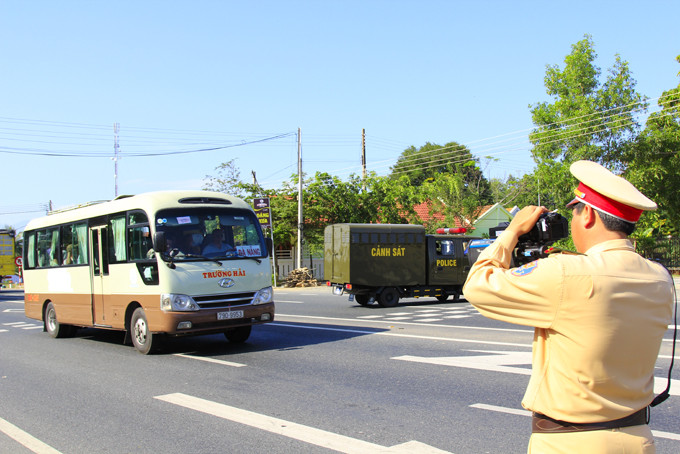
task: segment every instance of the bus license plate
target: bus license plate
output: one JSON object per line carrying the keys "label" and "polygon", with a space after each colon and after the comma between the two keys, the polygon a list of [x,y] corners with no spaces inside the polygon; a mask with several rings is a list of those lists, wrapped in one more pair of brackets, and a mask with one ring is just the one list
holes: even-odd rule
{"label": "bus license plate", "polygon": [[244,316],[243,310],[235,310],[237,311],[218,312],[217,315],[217,319],[219,320],[223,320],[234,319],[243,318]]}

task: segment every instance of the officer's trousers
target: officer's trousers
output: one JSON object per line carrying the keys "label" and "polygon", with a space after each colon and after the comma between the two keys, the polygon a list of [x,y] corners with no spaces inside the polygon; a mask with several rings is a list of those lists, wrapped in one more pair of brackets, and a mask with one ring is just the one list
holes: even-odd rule
{"label": "officer's trousers", "polygon": [[535,433],[531,435],[528,448],[528,454],[652,454],[656,452],[651,430],[648,425],[640,425],[616,429],[562,433]]}

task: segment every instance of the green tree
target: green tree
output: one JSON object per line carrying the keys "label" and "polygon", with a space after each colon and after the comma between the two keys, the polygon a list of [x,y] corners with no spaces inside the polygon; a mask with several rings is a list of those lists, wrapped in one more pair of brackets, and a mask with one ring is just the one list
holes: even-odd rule
{"label": "green tree", "polygon": [[245,187],[240,178],[240,172],[235,163],[235,159],[222,163],[214,168],[217,172],[217,176],[206,175],[203,189],[220,192],[242,198],[246,195],[244,188]]}
{"label": "green tree", "polygon": [[[428,202],[431,217],[425,226],[431,231],[439,227],[450,227],[457,224],[464,225],[478,217],[480,213],[480,208],[491,203],[491,192],[488,184],[482,185],[466,178],[465,172],[455,172],[451,173],[444,173],[427,182],[422,186],[423,194]],[[468,161],[464,166],[475,167],[475,161]],[[437,213],[443,216],[444,220],[438,220],[432,216]],[[484,178],[481,171],[476,174],[479,180]]]}
{"label": "green tree", "polygon": [[537,185],[537,180],[533,174],[525,174],[520,178],[510,175],[505,181],[495,178],[490,181],[490,187],[492,195],[492,202],[501,204],[505,207],[511,207],[516,205],[521,208],[527,205],[534,205],[538,204],[538,197],[539,193]]}
{"label": "green tree", "polygon": [[547,66],[545,81],[547,94],[553,98],[551,102],[542,102],[530,106],[535,129],[528,136],[533,145],[532,154],[537,166],[535,173],[536,183],[540,182],[541,201],[543,205],[562,207],[571,199],[574,183],[569,171],[570,164],[577,160],[586,159],[598,162],[615,171],[624,169],[626,156],[640,128],[635,118],[635,113],[647,109],[646,99],[635,90],[636,82],[632,77],[628,64],[617,55],[614,66],[610,69],[604,83],[599,82],[601,71],[595,64],[596,55],[591,37],[587,35],[583,39],[572,46],[572,51],[564,60],[565,66],[561,70],[557,65]]}
{"label": "green tree", "polygon": [[305,237],[309,243],[323,243],[323,233],[326,226],[335,223],[407,223],[409,215],[414,215],[413,208],[415,193],[409,185],[403,186],[404,179],[396,181],[389,180],[385,177],[379,177],[374,173],[369,174],[366,179],[352,174],[346,182],[327,173],[318,172],[304,190]]}
{"label": "green tree", "polygon": [[489,196],[488,182],[484,177],[479,165],[479,159],[473,156],[467,147],[456,142],[448,142],[443,146],[428,142],[418,149],[412,146],[403,151],[396,163],[391,169],[391,175],[394,179],[405,175],[413,186],[420,186],[426,182],[436,179],[439,175],[457,173],[462,175],[465,186],[472,185],[477,187],[473,190],[480,190]]}
{"label": "green tree", "polygon": [[[638,224],[638,235],[676,235],[680,234],[680,169],[680,84],[675,88],[664,92],[658,100],[660,110],[651,114],[647,120],[645,128],[638,137],[628,156],[626,178],[638,187],[660,207],[657,211],[645,213]],[[680,64],[680,54],[676,59]]]}

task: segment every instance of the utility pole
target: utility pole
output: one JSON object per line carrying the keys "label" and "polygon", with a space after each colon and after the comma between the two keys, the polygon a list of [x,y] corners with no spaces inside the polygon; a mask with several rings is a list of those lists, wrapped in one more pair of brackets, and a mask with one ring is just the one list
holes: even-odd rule
{"label": "utility pole", "polygon": [[117,180],[118,174],[118,163],[119,141],[118,135],[120,124],[116,122],[113,126],[114,126],[114,159],[113,157],[114,165],[114,198],[118,196],[118,184]]}
{"label": "utility pole", "polygon": [[297,240],[296,263],[296,268],[300,268],[302,265],[302,243],[303,227],[302,182],[302,166],[301,143],[301,130],[299,127],[297,136],[298,140],[298,216],[298,236]]}
{"label": "utility pole", "polygon": [[365,134],[365,128],[362,128],[362,158],[361,158],[363,182],[363,189],[365,192],[366,188],[366,181],[365,181],[367,176],[366,161],[366,155]]}

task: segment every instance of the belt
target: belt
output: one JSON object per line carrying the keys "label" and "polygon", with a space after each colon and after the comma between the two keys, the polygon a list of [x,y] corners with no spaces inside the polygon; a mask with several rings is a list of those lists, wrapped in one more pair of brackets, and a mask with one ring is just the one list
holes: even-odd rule
{"label": "belt", "polygon": [[532,433],[564,433],[610,429],[649,424],[648,407],[645,408],[625,417],[614,420],[595,423],[573,423],[557,420],[541,414],[534,412],[532,419]]}

